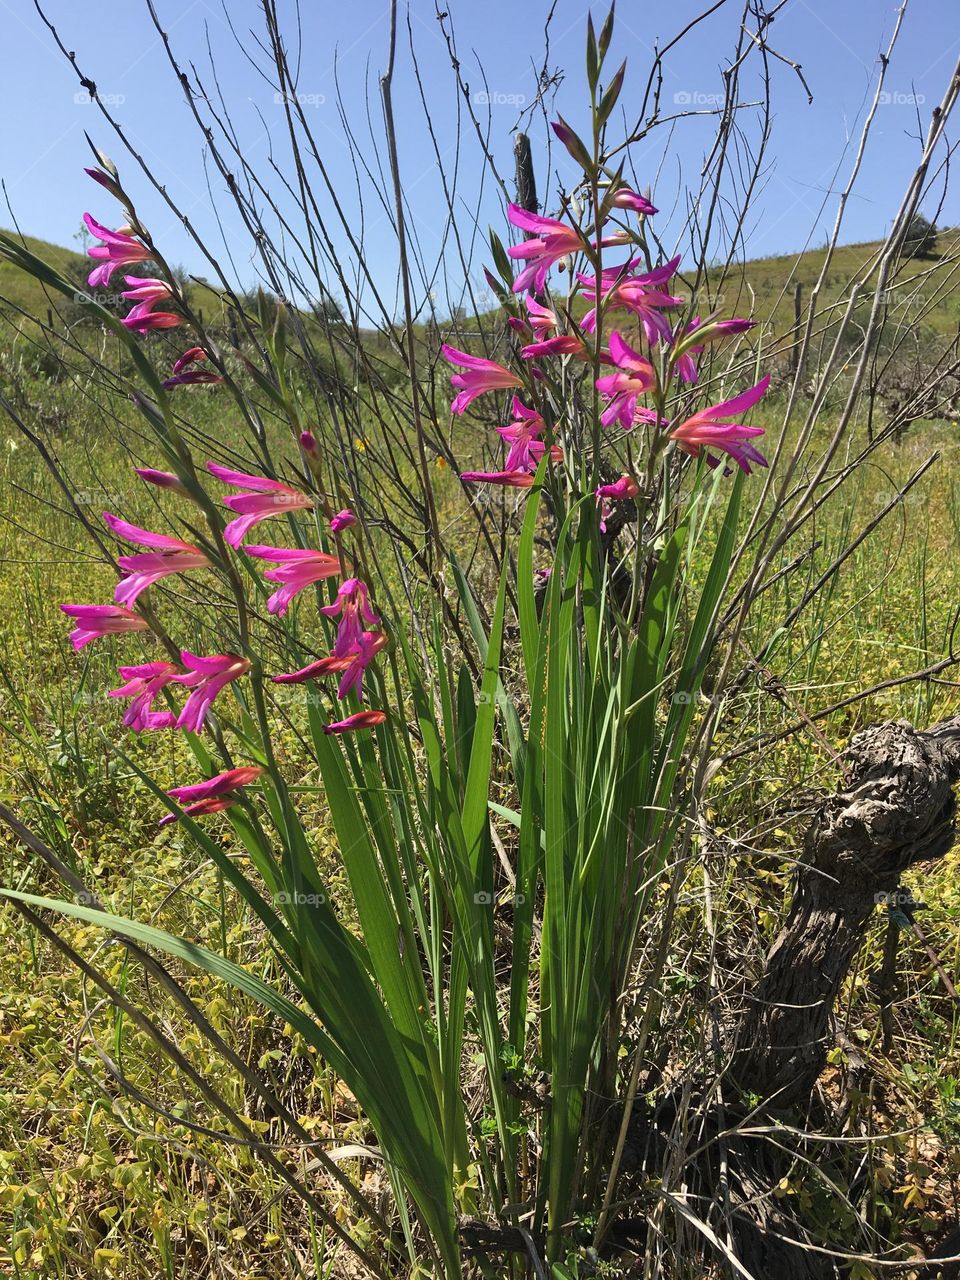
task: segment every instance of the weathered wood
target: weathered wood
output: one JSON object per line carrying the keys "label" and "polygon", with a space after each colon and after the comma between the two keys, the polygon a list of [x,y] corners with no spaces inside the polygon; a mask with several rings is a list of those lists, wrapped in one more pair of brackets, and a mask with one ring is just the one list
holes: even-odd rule
{"label": "weathered wood", "polygon": [[517,204],[522,208],[534,214],[539,210],[531,148],[528,136],[522,132],[518,132],[514,140],[516,193]]}
{"label": "weathered wood", "polygon": [[770,951],[761,981],[751,994],[736,1036],[731,1075],[739,1089],[789,1108],[810,1098],[831,1043],[831,1015],[842,983],[861,944],[871,913],[898,885],[901,874],[913,864],[942,857],[953,843],[956,806],[952,788],[960,774],[960,718],[952,718],[928,731],[918,731],[904,721],[881,723],[854,737],[846,754],[850,764],[850,785],[822,802],[804,836],[804,857],[787,921]]}

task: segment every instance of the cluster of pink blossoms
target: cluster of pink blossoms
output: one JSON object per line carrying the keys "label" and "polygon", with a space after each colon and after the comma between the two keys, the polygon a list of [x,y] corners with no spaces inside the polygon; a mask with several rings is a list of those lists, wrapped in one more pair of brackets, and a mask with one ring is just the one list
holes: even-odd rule
{"label": "cluster of pink blossoms", "polygon": [[[666,431],[680,449],[716,468],[724,454],[747,474],[767,461],[751,442],[764,429],[732,420],[760,401],[769,384],[769,377],[731,399],[699,410],[681,422],[669,422],[643,401],[652,392],[661,400],[666,391],[652,357],[656,351],[668,379],[692,386],[698,379],[697,360],[707,344],[747,332],[755,322],[739,318],[696,317],[676,327],[667,314],[683,306],[683,299],[668,290],[681,262],[679,256],[654,269],[643,269],[643,258],[634,256],[593,276],[576,272],[577,292],[592,305],[573,332],[560,333],[561,321],[545,294],[549,270],[559,262],[589,253],[590,247],[578,227],[509,205],[508,220],[531,237],[507,250],[510,257],[526,263],[513,283],[513,291],[522,295],[526,315],[509,315],[508,324],[521,340],[519,357],[530,365],[530,378],[524,378],[495,361],[443,345],[442,355],[461,370],[450,377],[456,393],[450,412],[459,416],[483,393],[505,390],[513,391],[511,423],[496,430],[509,446],[502,469],[462,473],[461,480],[529,489],[544,451],[547,426],[540,412],[524,404],[517,393],[527,384],[531,392],[546,373],[537,362],[550,357],[589,361],[595,357],[585,338],[597,334],[600,312],[627,312],[646,346],[640,350],[624,335],[622,322],[597,353],[600,362],[611,370],[595,380],[604,405],[599,422],[606,428],[618,425],[626,432],[649,424]],[[602,526],[612,503],[635,497],[640,489],[634,476],[627,475],[596,490]],[[658,211],[649,201],[627,188],[621,188],[607,206],[648,217]],[[602,247],[622,245],[631,238],[619,231],[593,243]],[[550,446],[551,461],[562,461],[560,448]]]}
{"label": "cluster of pink blossoms", "polygon": [[[200,655],[182,649],[179,662],[157,661],[118,668],[123,684],[108,695],[128,702],[122,724],[136,732],[176,728],[201,733],[215,699],[228,685],[249,673],[251,661],[235,653]],[[286,484],[208,463],[208,470],[219,479],[246,492],[223,500],[228,508],[241,514],[225,528],[225,541],[249,555],[278,566],[265,572],[266,580],[280,584],[267,603],[269,613],[283,615],[296,595],[310,585],[341,575],[339,558],[316,550],[241,544],[251,527],[284,511],[313,506],[311,499]],[[205,552],[182,540],[138,527],[105,511],[104,522],[121,539],[148,550],[117,558],[123,574],[115,591],[115,605],[60,605],[62,611],[76,621],[70,639],[76,652],[99,637],[149,629],[147,620],[130,607],[147,588],[171,575],[207,567],[212,563]],[[298,683],[339,672],[338,698],[363,695],[362,680],[369,665],[386,644],[386,636],[370,606],[368,587],[352,576],[341,583],[334,603],[319,609],[326,617],[340,617],[333,654],[297,671],[272,677],[276,683]],[[232,788],[195,796],[191,787],[168,793],[177,800],[190,795],[194,807],[185,808],[186,813],[211,813],[233,802]],[[337,734],[375,726],[387,718],[381,710],[362,710],[323,727],[325,733]],[[180,685],[189,691],[180,713],[156,709],[154,703],[167,687]],[[142,478],[161,487],[183,491],[180,481],[172,473],[139,469]],[[335,535],[357,523],[353,513],[345,509],[329,521]],[[261,770],[229,770],[249,782]],[[221,788],[223,775],[211,781]]]}
{"label": "cluster of pink blossoms", "polygon": [[[201,733],[216,697],[229,685],[248,674],[252,662],[237,653],[198,654],[183,649],[178,663],[165,660],[118,667],[123,683],[108,695],[127,702],[122,724],[136,733],[174,728]],[[264,520],[296,510],[313,509],[313,499],[293,486],[262,476],[241,472],[208,462],[209,474],[236,491],[223,499],[234,518],[223,528],[223,540],[232,548],[273,566],[263,576],[278,587],[266,602],[269,613],[283,616],[295,596],[309,586],[342,575],[340,558],[317,550],[243,544],[250,531]],[[76,652],[102,636],[149,630],[148,620],[132,608],[143,592],[169,576],[211,566],[207,552],[181,539],[147,530],[104,511],[103,520],[116,536],[142,550],[117,558],[122,575],[114,594],[115,604],[61,604],[61,610],[76,622],[70,638]],[[298,683],[339,673],[338,698],[363,697],[363,677],[388,639],[371,607],[367,585],[355,576],[342,580],[333,603],[319,609],[327,618],[340,618],[332,654],[297,671],[272,677],[275,683]],[[236,767],[198,784],[174,788],[166,793],[193,817],[220,811],[236,802],[242,789],[263,773],[259,766]],[[115,268],[150,260],[151,251],[127,226],[113,232],[84,214],[86,225],[103,243],[87,252],[100,263],[87,279],[92,288],[108,284]],[[181,316],[153,310],[159,303],[175,296],[163,280],[126,276],[129,289],[121,295],[135,304],[123,324],[139,334],[182,324]],[[163,388],[223,382],[222,376],[200,367],[208,358],[206,350],[195,345],[178,357]],[[377,726],[388,718],[382,710],[364,709],[323,727],[326,734],[339,734]],[[185,495],[189,491],[176,474],[140,467],[136,473],[147,483]],[[180,712],[154,707],[158,698],[173,685],[189,691]],[[335,539],[358,522],[347,508],[330,517],[329,528]],[[301,445],[308,456],[318,448],[312,433],[302,432]],[[111,186],[99,170],[87,170],[102,185]],[[161,820],[161,826],[176,820],[172,813]]]}
{"label": "cluster of pink blossoms", "polygon": [[[126,328],[140,335],[178,327],[183,324],[183,317],[175,312],[158,310],[158,306],[176,301],[176,294],[168,282],[160,278],[125,275],[124,280],[128,287],[119,296],[134,304],[121,322]],[[99,223],[87,212],[82,217],[90,233],[103,242],[88,249],[88,256],[100,263],[88,275],[88,284],[92,289],[108,286],[115,269],[152,260],[152,252],[128,225],[113,231]],[[182,385],[215,384],[223,381],[222,376],[212,371],[195,367],[209,358],[202,347],[192,347],[183,353],[175,363],[168,378],[161,384],[168,390]],[[103,175],[97,170],[87,170],[88,174],[104,186]]]}

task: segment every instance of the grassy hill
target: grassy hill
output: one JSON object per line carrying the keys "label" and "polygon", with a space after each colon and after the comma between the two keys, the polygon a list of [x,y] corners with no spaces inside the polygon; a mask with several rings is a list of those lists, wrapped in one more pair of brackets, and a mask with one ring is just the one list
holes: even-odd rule
{"label": "grassy hill", "polygon": [[[724,277],[718,268],[711,270],[708,292],[711,305],[725,313],[751,314],[771,325],[773,334],[785,334],[794,324],[794,287],[800,284],[802,306],[806,307],[827,256],[825,246],[800,253],[755,259],[733,264]],[[954,333],[960,323],[960,228],[940,232],[937,257],[902,260],[887,292],[892,313],[900,313],[939,334]],[[834,253],[821,293],[821,306],[829,306],[846,297],[850,282],[865,277],[881,252],[881,241],[839,246]],[[0,309],[9,313],[13,307],[43,319],[50,302],[39,284],[6,262],[0,261]],[[90,262],[79,252],[27,236],[26,245],[82,287]],[[222,305],[210,285],[192,284],[193,300],[212,320]]]}
{"label": "grassy hill", "polygon": [[[732,266],[717,298],[715,292],[710,299],[725,313],[751,314],[771,325],[773,334],[784,334],[794,325],[795,288],[799,283],[804,314],[827,257],[826,246],[803,252],[756,259]],[[888,283],[887,300],[892,318],[902,316],[941,334],[954,333],[960,323],[960,295],[957,291],[960,244],[960,228],[944,229],[938,237],[936,258],[903,258]],[[838,246],[833,254],[821,291],[819,307],[828,307],[842,299],[845,305],[851,281],[871,279],[883,245],[880,241]],[[872,286],[866,292],[872,298]]]}

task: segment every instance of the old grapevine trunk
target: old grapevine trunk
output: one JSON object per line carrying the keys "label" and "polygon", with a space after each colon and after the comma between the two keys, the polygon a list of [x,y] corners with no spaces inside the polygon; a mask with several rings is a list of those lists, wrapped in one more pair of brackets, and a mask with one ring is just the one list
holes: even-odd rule
{"label": "old grapevine trunk", "polygon": [[845,789],[823,801],[805,833],[803,863],[787,921],[771,949],[762,979],[751,997],[736,1036],[731,1074],[740,1089],[786,1107],[800,1104],[810,1097],[830,1045],[830,1021],[834,1003],[878,901],[896,889],[902,872],[915,863],[944,856],[953,842],[956,805],[952,789],[960,774],[960,717],[954,717],[924,732],[900,721],[873,726],[854,737],[848,750],[849,782]]}

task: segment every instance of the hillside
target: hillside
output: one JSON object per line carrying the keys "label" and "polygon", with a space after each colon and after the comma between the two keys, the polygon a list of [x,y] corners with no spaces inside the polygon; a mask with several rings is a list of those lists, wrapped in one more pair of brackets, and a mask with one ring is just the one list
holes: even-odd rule
{"label": "hillside", "polygon": [[[773,334],[785,333],[794,325],[794,287],[799,283],[804,307],[822,269],[827,249],[821,247],[800,253],[754,259],[732,265],[724,278],[717,267],[711,273],[708,294],[712,306],[727,313],[751,314],[772,325]],[[891,308],[941,334],[955,332],[960,324],[960,291],[956,288],[960,263],[960,229],[941,230],[936,258],[903,260],[888,292]],[[828,306],[845,295],[850,281],[861,277],[880,251],[881,242],[875,241],[837,247],[821,295],[821,306]],[[42,318],[51,303],[38,283],[8,263],[0,260],[0,310],[9,313],[13,307]],[[79,252],[28,236],[24,238],[29,249],[72,279],[83,282],[90,262]],[[220,306],[215,290],[204,284],[192,283],[193,303],[212,317]]]}

